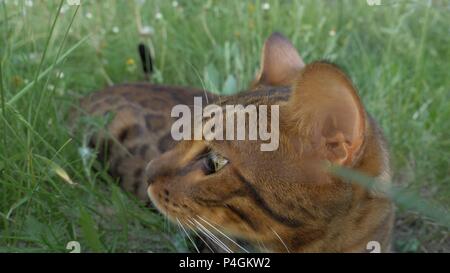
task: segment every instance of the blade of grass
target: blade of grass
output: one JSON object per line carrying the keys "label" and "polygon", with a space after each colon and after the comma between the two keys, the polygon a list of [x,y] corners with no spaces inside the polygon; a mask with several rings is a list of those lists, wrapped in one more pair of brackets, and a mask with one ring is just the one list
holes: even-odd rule
{"label": "blade of grass", "polygon": [[[2,63],[0,59],[0,90],[1,110],[2,118],[4,126],[3,128],[6,128],[6,123],[5,104],[5,87],[3,79],[3,74]],[[4,147],[7,147],[7,143],[6,134],[4,130],[2,130],[2,138]]]}
{"label": "blade of grass", "polygon": [[[77,14],[80,6],[77,6],[74,12],[70,22],[67,28],[54,60],[53,64],[54,68],[58,59],[61,53],[69,33]],[[44,95],[43,94],[45,89],[48,84],[50,77],[48,77],[45,84],[44,85],[40,94],[39,93],[39,98],[36,110],[35,111],[34,120],[32,123],[34,127],[35,125],[39,115]],[[52,93],[54,92],[49,92]],[[50,96],[52,95],[51,93]]]}
{"label": "blade of grass", "polygon": [[66,182],[71,185],[76,185],[76,183],[72,181],[72,180],[66,171],[59,165],[53,161],[45,157],[38,155],[34,155],[39,158],[48,164],[51,170],[55,173]]}
{"label": "blade of grass", "polygon": [[57,12],[52,24],[51,29],[50,27],[50,32],[46,41],[46,44],[44,48],[43,54],[42,56],[39,64],[34,77],[33,84],[36,82],[42,68],[43,63],[46,57],[47,52],[49,47],[50,42],[54,32],[55,27],[59,17],[64,0],[61,0],[57,10]]}
{"label": "blade of grass", "polygon": [[10,106],[17,102],[20,98],[24,96],[33,86],[35,82],[39,81],[43,78],[54,69],[54,67],[60,63],[66,58],[74,51],[80,46],[88,39],[90,35],[86,36],[65,52],[55,63],[51,65],[46,69],[34,80],[27,85],[6,103],[7,106]]}
{"label": "blade of grass", "polygon": [[84,208],[80,208],[80,223],[82,235],[87,244],[93,251],[97,252],[101,252],[105,251],[105,248],[101,242],[99,233],[98,232],[95,222],[90,214]]}

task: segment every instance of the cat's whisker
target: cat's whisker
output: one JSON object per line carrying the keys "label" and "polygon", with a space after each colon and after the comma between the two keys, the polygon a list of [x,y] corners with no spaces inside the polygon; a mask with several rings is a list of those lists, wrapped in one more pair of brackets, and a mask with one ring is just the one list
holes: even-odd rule
{"label": "cat's whisker", "polygon": [[202,242],[207,246],[210,251],[214,253],[214,251],[210,246],[196,230],[197,226],[189,219],[186,220],[189,221],[191,223],[194,228],[190,229],[197,235],[195,236],[199,237]]}
{"label": "cat's whisker", "polygon": [[[186,61],[187,64],[191,66],[192,70],[195,74],[195,75],[200,82],[201,84],[202,89],[206,99],[207,104],[209,104],[209,100],[208,96],[209,92],[208,93],[207,88],[202,76],[201,77],[198,71],[194,65],[188,61]],[[192,104],[191,106],[193,106]]]}
{"label": "cat's whisker", "polygon": [[285,243],[275,230],[271,227],[271,229],[273,232],[278,238],[286,249],[289,254],[290,252],[290,251],[286,244]]}
{"label": "cat's whisker", "polygon": [[149,161],[146,165],[144,169],[147,174],[149,168],[154,161],[153,159]]}
{"label": "cat's whisker", "polygon": [[206,232],[200,227],[196,225],[196,229],[203,235],[210,240],[210,241],[226,251],[227,251],[224,246],[217,241],[217,239],[213,238],[211,235]]}
{"label": "cat's whisker", "polygon": [[187,236],[188,238],[191,242],[195,248],[198,253],[200,253],[200,252],[194,241],[188,233],[181,223],[177,217],[176,219],[178,224]]}
{"label": "cat's whisker", "polygon": [[270,252],[266,246],[265,245],[263,241],[259,241],[259,242],[262,246],[261,249],[262,249],[264,253],[269,253]]}
{"label": "cat's whisker", "polygon": [[228,253],[232,253],[233,251],[223,242],[209,230],[195,219],[192,219],[196,224],[200,231],[201,231],[212,240],[220,247],[225,251]]}
{"label": "cat's whisker", "polygon": [[263,249],[263,246],[261,241],[259,240],[256,241],[256,242],[258,245],[258,249],[261,250]]}
{"label": "cat's whisker", "polygon": [[213,236],[210,232],[205,230],[201,227],[197,225],[196,226],[197,230],[215,244],[228,253],[231,251],[228,251],[226,246],[221,242],[220,241],[218,238],[214,237]]}
{"label": "cat's whisker", "polygon": [[216,236],[210,231],[205,227],[199,223],[194,218],[193,220],[197,222],[196,226],[199,231],[206,236],[213,242],[227,253],[232,253],[232,250],[223,242]]}
{"label": "cat's whisker", "polygon": [[198,218],[210,226],[216,231],[226,238],[232,242],[241,249],[247,253],[249,253],[249,251],[247,250],[231,238],[225,234],[209,222],[200,216],[197,215]]}
{"label": "cat's whisker", "polygon": [[207,89],[202,90],[204,91],[204,94],[206,99],[206,103],[209,104],[209,100],[207,91],[205,90]]}

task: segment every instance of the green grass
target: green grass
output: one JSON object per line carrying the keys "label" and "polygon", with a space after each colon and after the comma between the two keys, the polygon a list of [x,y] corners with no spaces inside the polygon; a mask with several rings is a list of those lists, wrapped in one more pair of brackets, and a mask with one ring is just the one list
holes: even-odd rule
{"label": "green grass", "polygon": [[[270,10],[262,10],[263,1],[178,1],[177,8],[168,0],[126,1],[82,1],[82,7],[67,6],[65,1],[33,1],[31,8],[26,1],[2,0],[0,7],[0,251],[29,252],[62,252],[70,240],[81,242],[81,251],[187,251],[185,238],[163,219],[120,190],[91,155],[83,153],[83,139],[73,139],[67,129],[67,114],[76,99],[110,84],[143,80],[139,65],[136,47],[141,40],[151,45],[156,67],[152,82],[202,87],[203,83],[210,90],[229,92],[246,88],[255,74],[263,41],[272,31],[281,31],[293,41],[307,63],[319,59],[328,59],[344,67],[357,85],[366,107],[378,120],[384,129],[391,147],[395,183],[401,188],[415,193],[428,203],[448,210],[450,202],[450,121],[450,91],[449,4],[445,1],[406,1],[382,0],[383,6],[369,6],[363,1],[270,1]],[[400,208],[394,245],[398,251],[450,251],[448,229],[413,211]],[[140,35],[137,21],[152,28],[152,35]],[[163,19],[156,19],[159,11]]]}

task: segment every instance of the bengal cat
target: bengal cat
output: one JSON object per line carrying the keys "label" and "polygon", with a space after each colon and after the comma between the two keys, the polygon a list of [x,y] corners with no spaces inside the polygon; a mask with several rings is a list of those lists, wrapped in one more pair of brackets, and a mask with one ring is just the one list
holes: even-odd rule
{"label": "bengal cat", "polygon": [[[293,45],[280,34],[274,33],[267,39],[262,50],[261,69],[249,91],[230,97],[219,97],[201,90],[141,83],[112,86],[83,99],[80,107],[89,115],[115,114],[105,129],[91,138],[91,144],[101,150],[102,160],[109,165],[112,175],[119,178],[124,189],[134,193],[142,200],[148,200],[169,219],[187,228],[199,231],[209,229],[214,234],[224,234],[228,237],[246,242],[261,251],[286,252],[367,252],[366,245],[371,241],[379,242],[382,252],[389,251],[394,217],[393,203],[383,194],[370,191],[362,186],[330,174],[324,163],[331,163],[358,171],[377,179],[380,184],[387,184],[390,179],[389,161],[387,147],[380,128],[366,111],[349,77],[338,66],[325,62],[316,62],[305,65]],[[177,104],[193,105],[193,96],[202,96],[204,101],[214,102],[222,106],[229,104],[279,105],[279,149],[272,151],[260,152],[260,141],[248,140],[191,140],[173,141],[169,130],[174,120],[170,115],[172,107]]]}

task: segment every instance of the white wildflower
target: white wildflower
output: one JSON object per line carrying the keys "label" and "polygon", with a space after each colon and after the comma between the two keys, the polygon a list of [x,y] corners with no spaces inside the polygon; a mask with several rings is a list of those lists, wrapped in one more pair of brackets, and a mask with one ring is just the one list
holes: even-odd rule
{"label": "white wildflower", "polygon": [[78,150],[79,154],[83,160],[87,160],[88,159],[92,156],[92,152],[90,148],[83,146],[85,147],[80,147]]}
{"label": "white wildflower", "polygon": [[150,26],[143,26],[140,30],[140,34],[144,36],[152,35],[154,33],[154,29]]}
{"label": "white wildflower", "polygon": [[60,13],[60,14],[64,14],[68,11],[69,7],[69,6],[64,4],[61,8]]}

